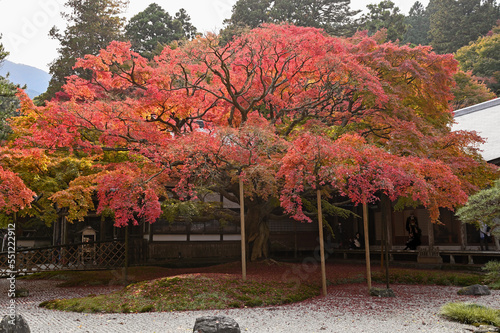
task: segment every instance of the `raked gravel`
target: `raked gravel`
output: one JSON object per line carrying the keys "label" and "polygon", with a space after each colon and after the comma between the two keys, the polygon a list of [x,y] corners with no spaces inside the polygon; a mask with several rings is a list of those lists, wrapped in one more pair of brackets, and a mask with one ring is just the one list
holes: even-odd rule
{"label": "raked gravel", "polygon": [[[396,298],[381,298],[368,296],[366,284],[330,286],[326,297],[318,297],[304,302],[281,306],[222,310],[128,314],[86,314],[48,310],[38,307],[39,303],[46,300],[75,297],[108,292],[119,289],[117,287],[59,288],[56,281],[37,281],[17,280],[17,288],[27,288],[30,296],[16,299],[16,310],[27,320],[32,333],[48,332],[53,333],[87,332],[94,333],[106,332],[161,333],[192,332],[196,317],[202,316],[221,315],[231,317],[239,323],[242,332],[271,333],[310,333],[333,332],[337,333],[364,332],[384,333],[403,332],[449,332],[458,333],[475,331],[473,326],[449,321],[439,315],[440,307],[449,302],[471,302],[500,309],[500,291],[496,290],[487,296],[457,296],[458,287],[444,286],[390,285],[396,294]],[[7,281],[3,278],[0,282],[0,308],[2,317],[6,314],[9,300],[7,296]]]}

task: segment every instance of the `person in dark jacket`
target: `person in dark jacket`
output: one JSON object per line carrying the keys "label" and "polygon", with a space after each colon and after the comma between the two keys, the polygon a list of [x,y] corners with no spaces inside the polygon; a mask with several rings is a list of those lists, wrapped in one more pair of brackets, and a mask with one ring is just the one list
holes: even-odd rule
{"label": "person in dark jacket", "polygon": [[418,225],[418,221],[414,214],[412,213],[411,213],[406,222],[406,230],[407,230],[409,234],[409,238],[407,242],[406,241],[406,246],[404,250],[410,249],[411,250],[416,250],[416,249],[421,243],[421,231]]}

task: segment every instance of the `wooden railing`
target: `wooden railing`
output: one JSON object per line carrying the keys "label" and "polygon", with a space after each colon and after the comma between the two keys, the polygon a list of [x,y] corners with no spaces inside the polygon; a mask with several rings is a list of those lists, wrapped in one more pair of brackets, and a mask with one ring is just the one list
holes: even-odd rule
{"label": "wooden railing", "polygon": [[[15,261],[15,273],[19,275],[44,271],[65,270],[80,270],[99,269],[123,267],[125,259],[125,247],[123,241],[105,241],[103,242],[90,242],[37,248],[17,249]],[[0,277],[4,277],[9,276],[12,270],[8,267],[9,259],[8,252],[0,252]]]}
{"label": "wooden railing", "polygon": [[[483,264],[492,260],[500,260],[500,251],[493,250],[491,251],[467,250],[443,250],[436,247],[430,249],[427,247],[421,247],[417,250],[390,250],[389,253],[390,261],[403,262],[431,263],[436,264],[446,263],[453,264],[464,264],[468,265],[475,264]],[[340,257],[344,259],[353,259],[364,260],[365,256],[365,250],[363,249],[350,250],[346,249],[334,249],[333,254],[336,258]],[[370,249],[371,259],[376,260],[380,259],[381,255],[381,249],[374,247]],[[436,260],[432,260],[432,258],[437,258]]]}

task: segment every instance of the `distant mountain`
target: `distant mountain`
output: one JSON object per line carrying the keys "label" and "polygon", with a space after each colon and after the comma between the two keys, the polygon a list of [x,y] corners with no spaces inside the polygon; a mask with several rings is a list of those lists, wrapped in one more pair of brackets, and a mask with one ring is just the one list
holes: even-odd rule
{"label": "distant mountain", "polygon": [[51,78],[50,74],[40,69],[30,66],[21,64],[17,64],[7,60],[3,62],[0,68],[0,75],[5,77],[7,73],[11,73],[8,78],[11,82],[21,85],[21,86],[26,85],[26,93],[32,98],[36,97],[47,90],[48,85]]}

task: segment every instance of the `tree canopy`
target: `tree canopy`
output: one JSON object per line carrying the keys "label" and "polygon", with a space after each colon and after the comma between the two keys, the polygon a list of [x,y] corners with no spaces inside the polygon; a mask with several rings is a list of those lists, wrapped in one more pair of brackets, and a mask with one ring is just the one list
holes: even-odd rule
{"label": "tree canopy", "polygon": [[368,12],[361,17],[358,23],[358,29],[366,29],[371,35],[383,29],[387,29],[387,39],[394,42],[397,40],[402,41],[407,30],[407,25],[405,21],[405,15],[401,13],[399,8],[390,0],[384,0],[377,4],[368,4],[367,6]]}
{"label": "tree canopy", "polygon": [[117,40],[123,40],[123,34],[124,18],[120,18],[119,16],[128,3],[128,0],[68,0],[64,5],[69,9],[69,13],[61,13],[62,17],[69,23],[62,34],[55,25],[49,32],[50,37],[60,42],[59,55],[50,65],[49,71],[52,76],[47,91],[41,96],[40,100],[53,98],[66,82],[66,77],[77,73],[82,76],[84,74],[73,69],[77,59],[87,54],[96,54],[100,50],[104,48],[111,42]]}
{"label": "tree canopy", "polygon": [[465,71],[470,71],[483,82],[498,96],[500,95],[500,25],[497,25],[488,35],[480,37],[475,41],[459,49],[456,53],[456,58],[459,62],[461,68]]}
{"label": "tree canopy", "polygon": [[453,110],[456,110],[477,104],[496,98],[495,93],[489,89],[489,88],[470,72],[459,71],[453,76],[456,84],[452,89],[452,92],[454,96],[451,106]]}
{"label": "tree canopy", "polygon": [[[11,132],[10,128],[7,122],[7,119],[15,115],[16,115],[16,111],[19,106],[19,102],[16,96],[19,86],[9,81],[9,77],[7,74],[6,77],[0,76],[0,142],[6,140]],[[1,67],[5,59],[9,54],[5,49],[2,43],[0,43],[0,67]],[[2,36],[0,34],[0,41]]]}
{"label": "tree canopy", "polygon": [[299,26],[314,27],[324,29],[327,33],[339,36],[346,35],[353,31],[354,16],[361,12],[350,9],[350,0],[242,0],[238,0],[232,10],[232,15],[230,19],[224,21],[226,26],[225,30],[229,30],[233,36],[240,27],[256,28],[263,23],[281,23],[285,22]]}
{"label": "tree canopy", "polygon": [[492,233],[499,235],[500,231],[500,179],[494,183],[492,187],[482,190],[469,197],[468,203],[457,210],[457,215],[463,223],[475,224],[479,229],[480,223],[484,223],[492,228]]}
{"label": "tree canopy", "polygon": [[429,45],[429,39],[428,35],[430,22],[428,12],[421,2],[416,1],[410,9],[408,14],[405,18],[406,32],[403,41],[406,43],[410,43],[416,45]]}
{"label": "tree canopy", "polygon": [[143,220],[152,224],[161,215],[161,202],[169,199],[194,200],[204,191],[215,191],[238,203],[238,180],[243,179],[246,197],[249,242],[254,242],[252,260],[265,255],[266,231],[269,214],[277,204],[298,220],[309,221],[310,217],[303,212],[302,200],[311,189],[319,188],[332,197],[347,198],[356,204],[376,201],[381,193],[398,200],[398,207],[421,204],[428,208],[433,222],[439,218],[439,207],[453,208],[465,203],[469,194],[490,183],[496,171],[483,160],[474,145],[482,140],[473,133],[451,131],[452,114],[449,105],[457,63],[451,55],[439,55],[422,46],[412,48],[383,41],[385,36],[359,33],[348,39],[332,37],[315,28],[265,24],[221,46],[217,35],[207,35],[173,48],[167,47],[150,61],[131,49],[131,44],[115,41],[96,55],[87,55],[75,65],[93,74],[88,78],[71,76],[64,87],[65,98],[55,99],[40,107],[35,106],[26,96],[22,96],[22,115],[11,122],[16,134],[14,146],[27,151],[41,151],[48,155],[63,152],[74,158],[91,162],[91,172],[78,174],[63,191],[56,192],[49,198],[60,207],[77,207],[71,218],[76,219],[90,209],[88,205],[78,205],[79,200],[87,200],[89,193],[97,192],[99,214],[112,210],[116,227]]}
{"label": "tree canopy", "polygon": [[[34,192],[27,188],[22,179],[13,171],[4,167],[0,162],[0,214],[10,214],[28,207],[33,198]],[[5,142],[11,134],[11,130],[7,120],[16,115],[16,110],[20,102],[15,95],[18,92],[19,86],[9,82],[7,78],[0,76],[0,142],[3,146]],[[0,43],[0,67],[4,60],[9,54],[5,49],[2,43]],[[0,157],[3,151],[3,147],[0,148]],[[0,218],[0,224],[3,224],[1,220]]]}
{"label": "tree canopy", "polygon": [[180,9],[173,17],[160,6],[153,2],[143,11],[132,17],[125,27],[125,37],[131,41],[134,50],[146,58],[151,58],[155,55],[155,51],[161,52],[161,49],[173,41],[180,40],[189,40],[195,37],[197,33],[196,28],[191,24],[189,16],[184,9]]}
{"label": "tree canopy", "polygon": [[430,43],[438,53],[453,53],[465,45],[490,31],[500,17],[500,7],[495,0],[431,0],[427,8],[429,12],[430,22],[430,29],[429,31]]}

